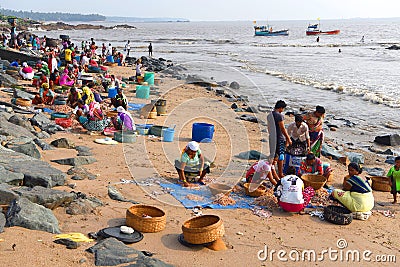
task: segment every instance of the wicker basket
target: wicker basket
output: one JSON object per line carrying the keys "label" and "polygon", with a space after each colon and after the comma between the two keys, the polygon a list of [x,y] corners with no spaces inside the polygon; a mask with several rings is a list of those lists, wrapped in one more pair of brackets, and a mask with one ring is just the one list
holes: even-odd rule
{"label": "wicker basket", "polygon": [[371,176],[372,184],[372,189],[377,191],[390,192],[391,190],[390,182],[390,178],[383,176],[373,176],[372,178]]}
{"label": "wicker basket", "polygon": [[214,215],[204,215],[200,216],[187,220],[182,226],[183,235],[185,241],[191,244],[203,244],[215,241],[223,236],[225,232],[224,227],[222,220],[218,216]]}
{"label": "wicker basket", "polygon": [[[165,212],[160,209],[156,207],[144,205],[134,205],[127,210],[126,215],[126,225],[131,227],[138,231],[148,233],[152,233],[161,231],[165,228],[166,224],[166,216]],[[152,218],[143,217],[145,214]]]}
{"label": "wicker basket", "polygon": [[265,193],[266,191],[266,187],[262,185],[261,185],[255,190],[251,192],[249,190],[250,183],[246,183],[242,186],[244,186],[246,195],[253,197],[258,197]]}
{"label": "wicker basket", "polygon": [[352,212],[347,209],[347,208],[341,206],[337,206],[331,205],[324,208],[324,219],[329,222],[340,225],[347,225],[351,223],[353,219],[353,217]]}
{"label": "wicker basket", "polygon": [[232,187],[229,186],[224,184],[218,183],[213,183],[208,186],[208,187],[212,194],[212,195],[216,195],[222,193],[226,195],[229,195],[231,193]]}
{"label": "wicker basket", "polygon": [[17,98],[16,101],[16,105],[24,107],[28,107],[31,106],[32,103],[31,100],[21,98]]}
{"label": "wicker basket", "polygon": [[305,189],[307,186],[311,186],[314,190],[318,190],[324,186],[327,180],[324,176],[320,175],[310,174],[305,174],[300,178],[303,180]]}

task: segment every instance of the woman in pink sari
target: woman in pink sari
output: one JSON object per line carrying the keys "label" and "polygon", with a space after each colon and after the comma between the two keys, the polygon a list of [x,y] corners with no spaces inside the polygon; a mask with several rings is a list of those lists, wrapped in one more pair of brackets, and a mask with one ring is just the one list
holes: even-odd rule
{"label": "woman in pink sari", "polygon": [[75,80],[69,77],[69,73],[68,69],[65,69],[63,74],[60,77],[59,82],[60,86],[64,85],[69,86],[73,86],[75,82]]}

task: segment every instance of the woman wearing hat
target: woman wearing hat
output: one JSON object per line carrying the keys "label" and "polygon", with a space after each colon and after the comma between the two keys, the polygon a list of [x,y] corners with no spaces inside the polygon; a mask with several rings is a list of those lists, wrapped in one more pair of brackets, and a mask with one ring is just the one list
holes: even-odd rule
{"label": "woman wearing hat", "polygon": [[206,162],[204,157],[201,151],[198,143],[194,141],[190,141],[186,146],[182,153],[180,158],[175,161],[175,167],[178,173],[180,182],[182,182],[184,187],[188,187],[190,185],[185,177],[191,174],[196,175],[200,175],[198,182],[204,185],[204,179],[207,173],[210,173],[210,166],[209,162]]}

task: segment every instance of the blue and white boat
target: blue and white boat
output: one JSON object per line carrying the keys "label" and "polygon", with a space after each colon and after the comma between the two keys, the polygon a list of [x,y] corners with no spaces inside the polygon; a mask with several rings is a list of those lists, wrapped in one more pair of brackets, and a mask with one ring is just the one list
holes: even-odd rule
{"label": "blue and white boat", "polygon": [[255,36],[287,36],[289,35],[289,31],[288,29],[276,31],[273,31],[272,27],[266,26],[254,26],[255,34]]}

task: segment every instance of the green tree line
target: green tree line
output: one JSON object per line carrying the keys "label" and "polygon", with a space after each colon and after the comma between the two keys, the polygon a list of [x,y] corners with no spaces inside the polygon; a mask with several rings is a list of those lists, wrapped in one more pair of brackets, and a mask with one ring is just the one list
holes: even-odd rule
{"label": "green tree line", "polygon": [[78,14],[68,13],[54,12],[46,13],[42,12],[22,11],[17,11],[6,9],[0,9],[0,14],[7,16],[13,16],[21,18],[34,20],[41,21],[105,21],[106,17],[102,15],[96,14]]}

